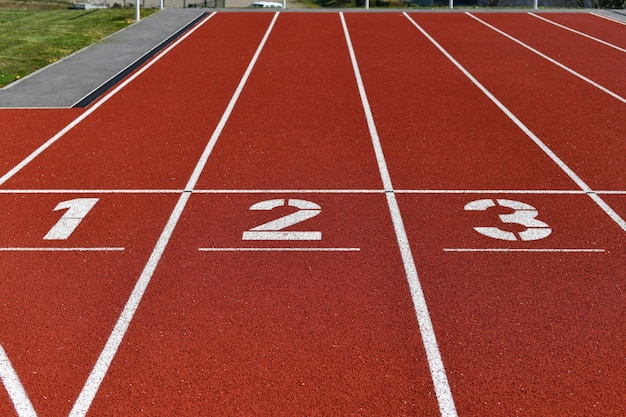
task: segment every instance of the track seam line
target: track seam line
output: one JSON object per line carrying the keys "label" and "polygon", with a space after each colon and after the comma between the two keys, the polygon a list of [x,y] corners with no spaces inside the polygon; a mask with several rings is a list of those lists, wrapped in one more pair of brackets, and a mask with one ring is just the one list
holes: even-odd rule
{"label": "track seam line", "polygon": [[168,220],[134,288],[103,349],[68,417],[84,417],[88,411],[132,320],[144,294],[177,224],[192,194],[194,188],[213,148],[231,114],[233,109],[268,38],[280,13],[275,14],[247,68],[242,78],[196,166],[188,182]]}
{"label": "track seam line", "polygon": [[4,184],[42,153],[55,143],[71,130],[92,114],[110,99],[162,58],[174,48],[193,33],[216,14],[218,12],[214,12],[199,22],[199,23],[161,52],[118,86],[95,103],[89,108],[29,155],[0,178],[0,187]]}
{"label": "track seam line", "polygon": [[477,17],[469,12],[465,12],[466,15],[477,21],[496,32],[534,53],[555,65],[607,94],[621,102],[626,104],[626,98],[623,97],[576,71],[559,62],[545,54],[516,38]]}
{"label": "track seam line", "polygon": [[571,32],[589,39],[597,42],[609,47],[617,50],[621,52],[626,53],[626,49],[625,49],[613,44],[585,33],[574,29],[536,14],[532,12],[528,12],[529,15],[546,22],[555,26]]}
{"label": "track seam line", "polygon": [[626,221],[620,217],[618,213],[614,210],[593,190],[562,160],[536,135],[500,101],[463,66],[428,33],[404,11],[404,16],[445,56],[477,87],[512,121],[554,162],[607,214],[622,230],[626,232]]}
{"label": "track seam line", "polygon": [[2,345],[0,345],[0,377],[15,409],[19,417],[37,417],[37,414],[22,384],[9,359]]}
{"label": "track seam line", "polygon": [[403,263],[426,355],[431,376],[441,415],[445,417],[456,417],[457,413],[454,401],[437,341],[434,329],[425,298],[418,275],[401,214],[394,191],[393,186],[367,96],[354,50],[343,12],[339,13],[357,85],[375,153],[382,181],[385,189],[385,193]]}

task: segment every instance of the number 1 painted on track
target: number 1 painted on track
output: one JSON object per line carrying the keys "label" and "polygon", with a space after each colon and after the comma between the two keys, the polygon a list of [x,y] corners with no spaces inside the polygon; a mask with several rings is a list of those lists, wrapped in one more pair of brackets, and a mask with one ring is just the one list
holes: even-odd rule
{"label": "number 1 painted on track", "polygon": [[67,240],[84,218],[100,199],[97,198],[80,198],[61,202],[55,207],[54,211],[68,209],[54,226],[49,231],[45,236],[44,240]]}

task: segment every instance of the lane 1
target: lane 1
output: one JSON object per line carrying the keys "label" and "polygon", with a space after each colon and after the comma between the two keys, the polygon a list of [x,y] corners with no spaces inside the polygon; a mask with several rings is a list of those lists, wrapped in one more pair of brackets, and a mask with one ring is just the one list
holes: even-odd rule
{"label": "lane 1", "polygon": [[626,131],[626,122],[622,116],[623,104],[593,87],[495,32],[466,15],[411,14],[412,18],[419,24],[513,113],[593,189],[606,190],[624,190],[624,173],[622,167],[626,165],[626,155],[623,151],[623,138]]}
{"label": "lane 1", "polygon": [[[525,415],[621,416],[626,410],[622,397],[626,387],[623,377],[626,370],[623,359],[626,330],[623,319],[626,309],[623,285],[626,274],[624,233],[599,211],[586,196],[504,195],[467,194],[457,195],[433,195],[405,194],[398,197],[417,266],[428,303],[459,415],[479,415],[500,416]],[[512,208],[513,201],[534,207],[536,212],[527,208]],[[493,206],[485,208],[484,200],[493,202]],[[531,218],[543,223],[530,222]]]}
{"label": "lane 1", "polygon": [[198,189],[378,189],[382,188],[355,81],[340,20],[337,14],[288,13],[281,15],[219,140],[198,184]]}
{"label": "lane 1", "polygon": [[[383,195],[319,194],[194,194],[178,226],[115,359],[90,410],[94,415],[138,414],[291,416],[296,415],[325,416],[438,415],[437,404],[403,268]],[[253,227],[305,209],[296,209],[303,200],[320,207],[315,216],[288,228],[295,233],[320,233],[320,238],[272,240],[243,239]],[[283,200],[271,210],[254,210],[250,208],[267,201]]]}
{"label": "lane 1", "polygon": [[[394,186],[398,189],[571,189],[576,185],[547,157],[475,86],[448,60],[403,16],[387,14],[347,14],[346,18],[373,114]],[[369,36],[373,29],[376,37]]]}
{"label": "lane 1", "polygon": [[161,59],[143,73],[115,95],[4,185],[13,188],[84,189],[180,189],[184,187],[195,165],[218,122],[271,19],[271,13],[244,14],[218,13],[203,24],[180,44],[172,49]]}
{"label": "lane 1", "polygon": [[3,175],[70,122],[81,114],[83,110],[79,109],[0,109],[0,170]]}
{"label": "lane 1", "polygon": [[478,17],[519,40],[605,87],[622,97],[626,98],[626,73],[615,69],[619,68],[626,68],[626,50],[620,51],[572,32],[568,31],[527,14],[496,15],[484,13],[475,13]]}
{"label": "lane 1", "polygon": [[[38,416],[67,416],[126,301],[176,200],[176,195],[110,195],[58,194],[0,194],[2,213],[0,217],[0,263],[2,267],[0,285],[0,341]],[[13,406],[0,401],[0,415],[11,415],[14,411]],[[60,204],[68,208],[55,210]]]}

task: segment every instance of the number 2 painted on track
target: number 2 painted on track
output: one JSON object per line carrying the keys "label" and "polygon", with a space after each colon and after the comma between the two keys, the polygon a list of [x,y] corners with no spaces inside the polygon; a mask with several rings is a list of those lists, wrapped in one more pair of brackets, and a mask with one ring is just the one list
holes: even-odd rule
{"label": "number 2 painted on track", "polygon": [[59,220],[48,232],[45,236],[44,240],[67,240],[84,218],[100,199],[97,198],[78,198],[61,202],[55,207],[54,211],[68,209]]}
{"label": "number 2 painted on track", "polygon": [[322,240],[322,233],[319,231],[284,231],[284,229],[314,217],[318,215],[321,211],[321,207],[315,203],[309,201],[297,199],[273,199],[259,202],[251,206],[249,210],[264,210],[269,211],[278,207],[287,206],[293,207],[298,209],[296,212],[286,215],[243,232],[242,240],[253,240],[257,241],[270,240]]}
{"label": "number 2 painted on track", "polygon": [[518,233],[517,235],[513,232],[503,230],[497,227],[473,227],[479,233],[492,238],[510,241],[515,241],[519,240],[526,241],[539,240],[545,238],[550,235],[552,230],[549,225],[537,219],[538,212],[532,205],[514,200],[502,199],[493,200],[491,199],[474,200],[464,206],[465,211],[483,211],[493,207],[499,206],[509,208],[515,210],[510,214],[500,214],[499,217],[503,223],[512,224],[518,224],[527,228],[523,231]]}

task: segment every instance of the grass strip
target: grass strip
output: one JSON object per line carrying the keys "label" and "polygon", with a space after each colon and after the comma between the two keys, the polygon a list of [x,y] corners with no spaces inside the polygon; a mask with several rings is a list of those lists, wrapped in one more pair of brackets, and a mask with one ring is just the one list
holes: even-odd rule
{"label": "grass strip", "polygon": [[[30,10],[0,9],[0,88],[91,44],[95,43],[107,36],[133,23],[135,10],[131,8],[121,8],[74,10],[65,8],[49,10]],[[157,9],[142,9],[142,17],[155,13]]]}

